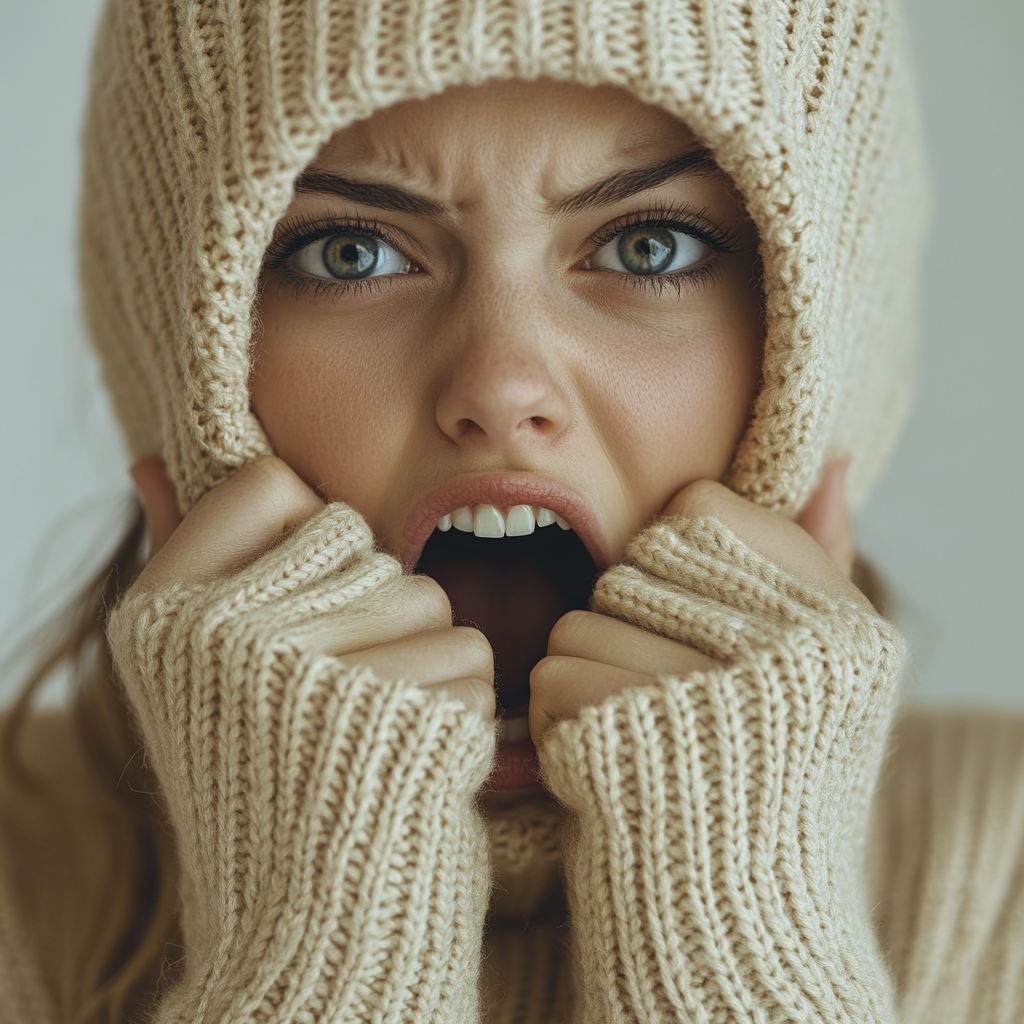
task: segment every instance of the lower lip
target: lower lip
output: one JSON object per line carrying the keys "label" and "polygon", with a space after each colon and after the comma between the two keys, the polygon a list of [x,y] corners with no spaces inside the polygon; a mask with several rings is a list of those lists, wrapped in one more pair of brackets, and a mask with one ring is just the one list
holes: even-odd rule
{"label": "lower lip", "polygon": [[500,742],[497,747],[497,755],[495,767],[487,782],[487,788],[493,791],[538,790],[542,788],[536,749],[530,739],[516,742]]}

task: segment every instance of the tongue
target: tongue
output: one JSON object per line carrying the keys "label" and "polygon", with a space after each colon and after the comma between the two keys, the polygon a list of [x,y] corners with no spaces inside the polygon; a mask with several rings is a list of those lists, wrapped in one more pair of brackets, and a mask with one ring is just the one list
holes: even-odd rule
{"label": "tongue", "polygon": [[434,578],[450,596],[457,622],[474,625],[486,635],[495,653],[496,685],[499,704],[508,711],[527,705],[529,694],[528,685],[531,668],[547,654],[548,634],[555,623],[566,611],[587,606],[597,568],[576,534],[548,529],[523,537],[485,539],[454,531],[433,534],[424,551],[416,570]]}

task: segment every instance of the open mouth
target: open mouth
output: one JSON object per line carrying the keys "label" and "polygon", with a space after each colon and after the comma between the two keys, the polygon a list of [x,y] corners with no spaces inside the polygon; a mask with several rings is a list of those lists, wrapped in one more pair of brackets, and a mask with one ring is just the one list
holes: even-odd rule
{"label": "open mouth", "polygon": [[434,578],[450,596],[457,624],[473,625],[484,633],[494,650],[496,688],[499,711],[505,715],[505,740],[527,739],[529,733],[514,724],[525,716],[529,700],[529,672],[547,653],[548,634],[558,619],[568,611],[587,607],[598,571],[594,558],[567,522],[543,507],[522,505],[504,507],[482,504],[461,507],[443,515],[423,548],[415,569]]}

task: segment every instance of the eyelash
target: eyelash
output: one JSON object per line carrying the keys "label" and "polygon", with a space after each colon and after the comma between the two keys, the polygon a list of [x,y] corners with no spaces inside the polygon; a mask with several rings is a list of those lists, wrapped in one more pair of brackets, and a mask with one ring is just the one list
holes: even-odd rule
{"label": "eyelash", "polygon": [[[684,286],[703,289],[717,282],[720,269],[717,257],[738,252],[736,231],[722,227],[707,219],[704,213],[665,205],[657,205],[628,215],[603,228],[588,240],[589,256],[624,232],[638,228],[662,228],[693,236],[712,249],[712,256],[696,266],[662,275],[642,276],[615,274],[623,286],[661,296],[668,287],[680,295]],[[357,217],[344,219],[304,217],[294,222],[280,237],[275,236],[267,248],[262,269],[282,271],[286,274],[294,297],[312,294],[314,299],[375,292],[394,280],[392,276],[373,277],[351,281],[329,280],[295,272],[290,265],[291,258],[303,248],[331,235],[350,232],[371,235],[400,252],[404,249],[375,221]]]}
{"label": "eyelash", "polygon": [[349,232],[369,235],[379,239],[399,252],[403,252],[403,246],[396,242],[376,221],[355,217],[341,220],[330,218],[316,218],[307,216],[294,221],[280,237],[275,235],[264,254],[263,269],[282,271],[286,276],[294,298],[312,294],[313,299],[339,297],[344,295],[375,292],[394,279],[389,276],[364,278],[351,281],[330,280],[296,272],[290,265],[291,258],[305,247],[330,236]]}
{"label": "eyelash", "polygon": [[697,265],[662,275],[640,276],[615,274],[623,286],[661,296],[668,287],[680,295],[685,285],[699,291],[717,282],[721,268],[718,257],[739,252],[737,232],[714,223],[707,218],[704,210],[696,212],[687,207],[676,207],[666,204],[659,204],[620,218],[603,228],[587,242],[591,255],[623,233],[638,228],[661,228],[689,235],[704,243],[712,250],[712,254]]}

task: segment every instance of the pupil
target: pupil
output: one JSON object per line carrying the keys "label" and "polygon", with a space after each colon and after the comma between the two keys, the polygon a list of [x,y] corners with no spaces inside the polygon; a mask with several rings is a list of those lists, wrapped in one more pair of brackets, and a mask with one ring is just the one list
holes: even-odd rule
{"label": "pupil", "polygon": [[337,279],[353,279],[365,277],[375,269],[378,261],[379,248],[377,239],[372,236],[350,235],[338,235],[329,239],[323,250],[323,261],[329,272]]}
{"label": "pupil", "polygon": [[620,259],[628,271],[641,275],[649,275],[662,272],[671,262],[675,252],[675,241],[671,232],[665,229],[640,228],[627,232],[621,237],[618,247]]}

